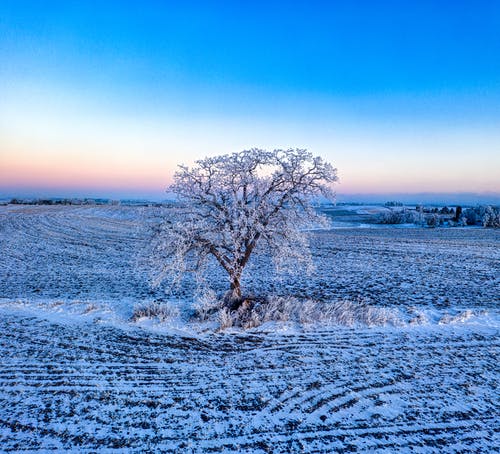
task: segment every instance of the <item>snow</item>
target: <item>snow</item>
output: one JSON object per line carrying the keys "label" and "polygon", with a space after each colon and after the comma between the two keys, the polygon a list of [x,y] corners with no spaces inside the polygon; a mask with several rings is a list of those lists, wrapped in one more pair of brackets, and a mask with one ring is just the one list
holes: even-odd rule
{"label": "snow", "polygon": [[[243,282],[243,289],[335,301],[363,299],[368,306],[389,311],[399,322],[375,325],[308,325],[267,323],[251,331],[215,332],[214,327],[189,321],[191,282],[187,281],[174,295],[163,295],[162,289],[150,290],[147,271],[138,267],[135,252],[145,246],[142,226],[153,214],[135,207],[0,207],[0,448],[6,451],[67,450],[80,452],[138,450],[190,452],[329,452],[340,450],[391,452],[488,452],[499,448],[499,304],[500,233],[489,229],[343,229],[313,233],[312,250],[316,268],[314,276],[287,276],[270,284],[272,266],[259,258]],[[147,319],[131,322],[134,305],[160,299],[180,308],[179,315],[163,322]],[[224,290],[226,283],[214,273],[214,286]]]}

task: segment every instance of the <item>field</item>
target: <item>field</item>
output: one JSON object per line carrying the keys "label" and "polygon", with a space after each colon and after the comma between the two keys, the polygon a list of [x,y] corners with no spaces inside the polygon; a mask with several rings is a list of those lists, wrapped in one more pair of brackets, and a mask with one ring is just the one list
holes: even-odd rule
{"label": "field", "polygon": [[[268,325],[252,331],[217,332],[189,322],[185,315],[192,303],[193,284],[189,281],[172,295],[150,287],[147,270],[140,266],[141,251],[148,247],[143,227],[156,215],[154,209],[131,207],[0,207],[0,449],[7,451],[118,450],[193,452],[333,452],[338,451],[497,452],[500,441],[499,357],[500,231],[477,228],[356,228],[350,223],[345,227],[310,234],[316,269],[314,275],[285,276],[275,280],[267,264],[258,260],[243,284],[252,293],[332,301],[348,300],[383,310],[391,316],[372,327],[357,321],[349,325]],[[179,317],[167,322],[130,320],[134,305],[167,298],[182,309]],[[221,276],[214,272],[212,284],[220,292],[226,285]]]}

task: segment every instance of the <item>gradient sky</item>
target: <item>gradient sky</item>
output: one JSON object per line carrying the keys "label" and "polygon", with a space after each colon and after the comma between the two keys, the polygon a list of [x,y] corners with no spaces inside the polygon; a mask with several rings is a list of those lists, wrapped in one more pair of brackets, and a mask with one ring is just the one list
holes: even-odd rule
{"label": "gradient sky", "polygon": [[411,1],[249,2],[246,7],[234,2],[74,2],[0,1],[0,195],[161,197],[178,163],[191,163],[197,158],[254,147],[271,148],[305,147],[331,161],[339,170],[338,193],[500,192],[500,1]]}

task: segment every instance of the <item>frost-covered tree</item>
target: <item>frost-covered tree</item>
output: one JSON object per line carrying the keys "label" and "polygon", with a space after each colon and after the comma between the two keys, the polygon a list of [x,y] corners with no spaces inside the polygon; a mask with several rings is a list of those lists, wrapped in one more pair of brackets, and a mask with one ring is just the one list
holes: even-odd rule
{"label": "frost-covered tree", "polygon": [[426,220],[427,226],[433,228],[440,226],[441,220],[438,214],[434,213],[433,212]]}
{"label": "frost-covered tree", "polygon": [[176,195],[180,204],[174,216],[164,222],[158,230],[154,245],[154,254],[161,268],[156,280],[157,284],[168,277],[179,280],[186,272],[194,272],[202,276],[211,258],[228,274],[229,290],[224,301],[234,308],[242,302],[241,278],[243,272],[258,245],[264,245],[278,268],[286,262],[292,260],[297,271],[301,265],[312,266],[305,228],[327,222],[326,218],[314,209],[313,204],[321,195],[331,200],[333,196],[332,185],[337,179],[336,170],[331,164],[303,149],[273,150],[252,149],[236,153],[207,158],[197,161],[193,167],[179,166],[169,190]]}
{"label": "frost-covered tree", "polygon": [[463,211],[462,215],[465,219],[465,225],[475,225],[478,221],[478,214],[474,208],[468,208]]}
{"label": "frost-covered tree", "polygon": [[484,227],[487,227],[500,228],[500,209],[497,207],[487,206],[483,215],[483,217],[482,222]]}
{"label": "frost-covered tree", "polygon": [[422,222],[421,221],[419,215],[416,211],[412,211],[404,207],[402,210],[392,209],[392,208],[388,210],[381,213],[377,218],[377,222],[381,224],[397,224],[414,223],[418,224]]}

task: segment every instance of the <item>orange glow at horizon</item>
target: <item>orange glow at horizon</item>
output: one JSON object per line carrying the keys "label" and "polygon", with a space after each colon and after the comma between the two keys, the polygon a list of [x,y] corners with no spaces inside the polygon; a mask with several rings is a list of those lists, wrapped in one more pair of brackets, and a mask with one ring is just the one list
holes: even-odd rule
{"label": "orange glow at horizon", "polygon": [[[164,192],[171,182],[177,164],[183,161],[172,153],[160,153],[158,145],[156,152],[147,154],[138,147],[124,147],[123,152],[110,152],[109,148],[90,143],[85,151],[82,145],[78,147],[69,147],[67,143],[60,144],[41,141],[11,141],[0,139],[0,187],[4,189],[30,188],[76,190],[84,190],[91,189]],[[390,167],[383,162],[367,161],[366,165],[346,155],[333,162],[339,169],[339,181],[335,188],[337,192],[347,194],[362,193],[451,192],[463,192],[463,184],[467,177],[465,171],[442,172],[448,166],[446,155],[431,167],[425,162],[392,162]],[[467,190],[481,192],[498,191],[498,180],[484,177],[480,184],[468,185]],[[474,166],[469,164],[468,172],[479,173],[485,166],[485,162],[477,161]],[[394,177],[396,165],[398,169],[399,178]]]}
{"label": "orange glow at horizon", "polygon": [[80,189],[93,188],[107,189],[112,188],[159,190],[166,188],[170,183],[173,169],[167,162],[153,166],[146,160],[135,159],[132,163],[128,160],[117,160],[107,157],[81,153],[71,153],[67,155],[60,153],[34,155],[29,153],[17,152],[8,154],[2,153],[0,160],[0,179],[2,187],[28,187]]}
{"label": "orange glow at horizon", "polygon": [[[97,114],[64,106],[50,108],[48,101],[35,108],[33,103],[18,100],[0,112],[0,189],[12,192],[24,189],[92,190],[115,190],[133,192],[150,191],[159,194],[166,190],[179,163],[190,164],[196,159],[256,147],[271,149],[297,146],[307,148],[314,154],[320,155],[337,167],[340,179],[335,188],[339,194],[419,193],[426,192],[500,192],[500,153],[500,136],[496,129],[479,128],[466,130],[444,129],[437,132],[425,128],[380,130],[372,126],[362,130],[357,127],[326,126],[321,123],[289,123],[264,119],[247,121],[222,117],[114,116],[104,111]],[[482,150],[476,156],[470,151],[475,149]]]}

